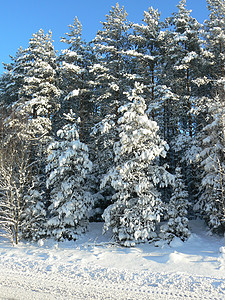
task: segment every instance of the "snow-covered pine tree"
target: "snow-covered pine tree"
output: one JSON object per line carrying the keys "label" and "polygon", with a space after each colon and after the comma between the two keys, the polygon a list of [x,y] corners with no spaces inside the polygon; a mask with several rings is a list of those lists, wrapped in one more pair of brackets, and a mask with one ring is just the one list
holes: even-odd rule
{"label": "snow-covered pine tree", "polygon": [[40,190],[36,191],[42,196],[42,200],[46,206],[48,199],[48,195],[46,191],[46,175],[45,171],[47,147],[54,133],[54,124],[56,119],[56,115],[59,108],[59,103],[60,91],[58,87],[57,58],[52,39],[52,33],[45,34],[42,29],[33,35],[29,42],[29,47],[23,51],[23,55],[21,58],[21,62],[25,71],[24,73],[22,86],[19,91],[19,100],[14,106],[14,111],[13,113],[19,121],[22,118],[27,125],[27,138],[32,142],[30,148],[30,162],[38,162],[32,170],[32,174],[38,183],[34,186]]}
{"label": "snow-covered pine tree", "polygon": [[30,240],[34,240],[36,241],[46,236],[46,229],[45,225],[47,216],[47,212],[46,208],[44,191],[41,190],[40,185],[40,180],[39,176],[32,175],[31,170],[27,182],[26,189],[23,194],[23,204],[24,202],[23,210],[21,213],[22,226],[21,227],[21,235],[23,239]]}
{"label": "snow-covered pine tree", "polygon": [[203,87],[207,92],[206,97],[200,98],[198,105],[199,110],[203,120],[201,130],[198,135],[198,141],[201,149],[198,154],[199,169],[201,172],[201,184],[199,189],[200,195],[199,200],[195,207],[200,213],[206,221],[209,227],[211,232],[225,232],[225,223],[224,218],[225,214],[224,185],[224,141],[225,134],[224,130],[225,126],[224,121],[224,64],[225,60],[224,51],[225,31],[224,27],[225,7],[224,1],[220,0],[207,0],[209,12],[209,19],[205,21],[203,35],[205,39],[205,45],[203,54],[207,64],[205,75],[200,81]]}
{"label": "snow-covered pine tree", "polygon": [[122,106],[118,110],[119,117],[115,129],[118,132],[119,140],[114,143],[115,164],[102,180],[101,186],[104,187],[108,182],[114,188],[113,203],[105,211],[103,215],[105,222],[105,230],[112,228],[114,239],[124,246],[132,246],[138,243],[153,240],[156,236],[156,225],[160,220],[162,213],[162,203],[158,187],[162,187],[172,182],[173,176],[166,171],[164,166],[159,166],[159,158],[166,155],[167,144],[161,139],[157,133],[159,129],[156,122],[149,120],[145,112],[146,106],[144,99],[140,95],[143,91],[143,86],[136,84],[131,95],[127,96],[130,102]]}
{"label": "snow-covered pine tree", "polygon": [[[20,49],[17,56],[13,59],[12,63],[6,66],[12,78],[7,90],[13,98],[9,112],[9,116],[6,120],[9,131],[12,126],[12,130],[26,124],[26,134],[23,129],[23,135],[27,135],[27,140],[32,141],[30,156],[30,160],[35,162],[38,156],[39,166],[33,169],[36,176],[44,177],[43,168],[45,157],[46,145],[51,138],[52,132],[52,124],[55,118],[55,114],[59,106],[58,100],[60,92],[57,86],[57,75],[56,54],[52,42],[52,36],[51,32],[45,35],[42,29],[30,39],[29,47],[24,50]],[[45,181],[45,178],[40,178],[40,181]]]}
{"label": "snow-covered pine tree", "polygon": [[[56,54],[52,42],[52,36],[51,32],[45,35],[42,29],[30,39],[28,48],[24,50],[20,49],[11,63],[5,66],[7,72],[8,81],[2,89],[8,97],[5,102],[7,107],[7,114],[4,120],[4,143],[9,145],[13,144],[14,137],[17,137],[21,144],[21,147],[16,154],[16,147],[12,152],[12,162],[19,157],[25,159],[27,168],[24,172],[24,186],[19,197],[13,196],[13,199],[20,199],[21,207],[18,220],[23,223],[20,231],[23,237],[28,238],[39,238],[43,233],[42,226],[45,218],[43,210],[46,204],[46,194],[44,194],[46,190],[45,177],[45,159],[46,147],[52,135],[52,127],[59,104],[58,100],[60,92],[57,86],[57,73]],[[15,166],[15,181],[18,179],[20,167]],[[36,218],[39,220],[35,225],[32,220]],[[24,150],[24,154],[19,152]],[[17,187],[17,182],[13,184]]]}
{"label": "snow-covered pine tree", "polygon": [[61,113],[68,113],[72,109],[81,120],[80,127],[80,140],[84,141],[88,138],[88,133],[93,125],[94,117],[93,118],[94,103],[90,101],[92,94],[92,89],[90,89],[89,81],[91,81],[91,73],[89,73],[89,69],[94,57],[91,47],[82,39],[82,26],[76,16],[73,24],[69,26],[70,32],[65,34],[66,36],[60,39],[62,42],[68,45],[68,49],[63,50],[59,58],[60,64],[61,90],[63,91],[61,105]]}
{"label": "snow-covered pine tree", "polygon": [[166,18],[166,24],[168,24],[170,30],[165,32],[164,57],[163,72],[164,84],[172,90],[177,96],[177,101],[169,103],[168,111],[171,124],[168,127],[170,131],[169,135],[172,136],[177,132],[181,131],[192,138],[194,131],[194,122],[193,117],[191,114],[191,109],[194,104],[193,102],[193,93],[196,87],[192,81],[197,78],[198,78],[201,67],[200,52],[201,54],[200,25],[190,14],[192,12],[186,8],[186,0],[181,0],[177,6],[179,12],[173,13],[172,17]]}
{"label": "snow-covered pine tree", "polygon": [[155,119],[156,112],[159,105],[160,105],[156,94],[156,82],[157,84],[160,68],[160,63],[162,59],[160,59],[160,44],[162,23],[160,21],[160,13],[152,7],[150,7],[149,10],[144,12],[144,18],[143,20],[144,24],[133,24],[133,33],[129,35],[129,39],[134,49],[126,51],[129,56],[133,59],[134,70],[133,71],[135,80],[143,84],[144,84],[144,92],[145,100],[150,112],[153,119]]}
{"label": "snow-covered pine tree", "polygon": [[225,60],[224,55],[225,25],[224,21],[225,15],[225,8],[224,1],[218,0],[207,0],[207,2],[209,13],[209,18],[205,20],[203,28],[201,32],[204,39],[204,46],[201,51],[201,65],[199,78],[193,81],[198,87],[200,91],[196,95],[196,104],[193,110],[197,116],[198,125],[200,130],[207,125],[207,120],[210,119],[210,113],[207,111],[211,101],[213,104],[215,96],[223,97],[224,93],[224,66]]}
{"label": "snow-covered pine tree", "polygon": [[190,161],[186,160],[185,154],[189,147],[198,129],[197,119],[193,113],[193,109],[196,105],[200,90],[194,82],[194,80],[200,77],[200,72],[202,68],[201,50],[200,25],[191,15],[191,11],[186,8],[186,0],[181,0],[177,6],[178,11],[172,14],[172,16],[166,19],[165,23],[167,30],[161,34],[161,48],[160,46],[162,60],[161,63],[161,76],[159,76],[157,91],[158,97],[163,102],[161,116],[162,122],[158,121],[159,126],[163,129],[164,138],[170,146],[169,156],[167,156],[169,159],[168,163],[173,171],[178,164],[182,167],[184,178],[189,194],[189,200],[192,201],[196,196],[195,175],[195,170],[190,163]]}
{"label": "snow-covered pine tree", "polygon": [[106,16],[106,21],[102,22],[102,30],[99,30],[93,42],[97,62],[90,68],[90,72],[93,76],[92,84],[94,92],[92,96],[95,106],[95,125],[93,129],[94,136],[92,142],[89,147],[91,156],[93,163],[93,173],[96,179],[92,184],[97,196],[96,205],[103,209],[107,206],[111,199],[111,188],[107,186],[99,193],[100,179],[106,174],[113,164],[113,144],[118,138],[112,130],[108,131],[109,127],[113,126],[118,118],[117,109],[127,101],[125,92],[130,89],[130,60],[126,52],[129,48],[128,32],[131,27],[127,20],[127,14],[124,7],[120,8],[118,2]]}
{"label": "snow-covered pine tree", "polygon": [[[0,106],[1,128],[1,136],[5,135],[2,131],[3,129],[7,131],[9,136],[12,134],[12,131],[15,131],[15,127],[22,128],[21,120],[21,116],[19,117],[16,111],[15,107],[19,99],[19,92],[22,86],[25,72],[25,67],[23,62],[24,52],[22,48],[19,48],[15,56],[16,57],[11,56],[11,62],[7,64],[3,64],[5,70],[4,74],[0,78]],[[10,122],[13,128],[14,129],[10,130]],[[20,119],[17,123],[16,119]],[[8,124],[8,129],[6,125],[6,124]]]}
{"label": "snow-covered pine tree", "polygon": [[204,64],[205,69],[203,73],[204,77],[199,80],[203,87],[206,92],[203,98],[203,101],[199,101],[198,106],[200,111],[202,111],[205,121],[202,122],[203,126],[207,125],[207,119],[210,119],[211,113],[207,111],[210,105],[214,106],[214,98],[218,96],[222,99],[224,96],[224,79],[225,49],[224,45],[225,37],[225,6],[224,1],[218,0],[207,0],[208,7],[209,13],[209,19],[204,22],[204,26],[202,34],[205,40],[205,44],[204,49],[202,55],[206,61],[205,66]]}
{"label": "snow-covered pine tree", "polygon": [[[220,80],[224,78],[225,50],[224,42],[225,40],[225,5],[223,0],[207,0],[208,9],[210,13],[209,15],[209,19],[205,21],[204,35],[206,40],[206,50],[208,50],[208,58],[211,63],[210,70],[209,68],[210,74],[210,78],[216,80]],[[218,93],[218,87],[216,87],[217,91]],[[222,86],[224,82],[221,82]]]}
{"label": "snow-covered pine tree", "polygon": [[225,110],[223,100],[218,96],[214,98],[213,104],[210,101],[209,110],[211,117],[208,123],[204,128],[199,138],[201,142],[200,144],[202,149],[198,156],[200,166],[203,170],[202,177],[202,181],[200,187],[200,195],[199,202],[195,205],[195,209],[198,210],[206,221],[209,227],[212,232],[225,232],[225,199],[224,195],[225,183],[225,168],[224,159],[225,137],[225,126],[224,122],[225,118]]}
{"label": "snow-covered pine tree", "polygon": [[87,177],[91,170],[92,164],[88,156],[88,148],[84,143],[80,142],[76,123],[72,113],[66,114],[67,123],[69,123],[57,132],[57,139],[50,144],[48,148],[48,163],[46,167],[46,171],[48,175],[47,186],[50,191],[50,204],[48,209],[49,215],[47,223],[47,234],[58,240],[69,239],[76,239],[78,235],[85,231],[88,223],[88,214],[92,207],[92,198],[91,194],[88,190]]}
{"label": "snow-covered pine tree", "polygon": [[23,77],[23,83],[19,91],[19,100],[16,106],[16,109],[20,115],[27,116],[33,135],[40,140],[42,144],[48,141],[52,134],[52,123],[54,122],[55,114],[59,107],[59,100],[60,92],[57,81],[57,59],[52,40],[52,33],[44,34],[44,30],[40,29],[39,32],[35,33],[29,42],[29,47],[23,51],[23,55],[21,58],[21,63],[23,64],[25,73]]}
{"label": "snow-covered pine tree", "polygon": [[126,99],[124,93],[129,87],[129,61],[125,51],[129,49],[128,31],[131,27],[127,20],[127,14],[124,7],[120,8],[118,3],[111,9],[108,15],[106,15],[106,21],[102,22],[103,28],[97,32],[97,34],[93,41],[95,53],[97,57],[97,61],[89,71],[94,75],[94,79],[93,83],[95,92],[93,96],[98,105],[98,109],[100,120],[110,113],[116,113],[119,106],[123,104]]}
{"label": "snow-covered pine tree", "polygon": [[178,237],[183,241],[188,240],[186,239],[190,236],[190,232],[188,228],[188,220],[187,216],[189,203],[188,200],[188,193],[185,188],[185,185],[183,181],[180,167],[177,167],[175,171],[175,182],[173,188],[173,192],[169,202],[166,206],[166,219],[168,219],[167,223],[161,226],[160,231],[161,231],[160,236],[162,239],[167,240],[170,244],[174,237]]}
{"label": "snow-covered pine tree", "polygon": [[4,104],[6,110],[7,109],[10,113],[10,110],[13,104],[14,104],[18,101],[19,97],[19,92],[23,83],[24,73],[25,75],[24,65],[22,61],[23,55],[23,49],[19,48],[15,56],[16,57],[10,56],[11,60],[11,62],[7,64],[3,64],[4,66],[5,71],[0,81],[0,89],[1,91],[0,96],[1,100]]}

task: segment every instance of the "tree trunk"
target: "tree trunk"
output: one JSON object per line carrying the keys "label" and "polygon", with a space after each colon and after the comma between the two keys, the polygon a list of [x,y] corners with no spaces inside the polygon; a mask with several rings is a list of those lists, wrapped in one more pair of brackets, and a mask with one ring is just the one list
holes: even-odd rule
{"label": "tree trunk", "polygon": [[[221,57],[220,65],[221,73],[221,77],[224,77],[224,65],[223,60]],[[224,52],[223,50],[223,46],[221,42],[220,45],[220,55],[222,56]]]}
{"label": "tree trunk", "polygon": [[193,133],[192,126],[192,119],[190,109],[191,111],[191,105],[190,98],[191,94],[190,87],[190,71],[188,67],[187,71],[186,76],[187,74],[187,86],[188,102],[188,110],[189,108],[188,117],[189,132],[189,136],[192,137]]}

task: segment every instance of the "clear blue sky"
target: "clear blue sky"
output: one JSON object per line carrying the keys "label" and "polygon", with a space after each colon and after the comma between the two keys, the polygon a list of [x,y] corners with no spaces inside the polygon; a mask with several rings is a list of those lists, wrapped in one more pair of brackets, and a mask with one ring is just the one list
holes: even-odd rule
{"label": "clear blue sky", "polygon": [[[128,20],[140,23],[143,17],[143,12],[147,10],[151,6],[158,8],[161,13],[162,20],[177,10],[176,6],[180,0],[89,0],[4,0],[0,0],[0,74],[4,73],[1,62],[10,63],[9,55],[14,56],[17,50],[20,46],[26,48],[33,33],[37,32],[41,28],[46,32],[50,29],[52,29],[55,49],[60,50],[65,46],[59,40],[68,30],[68,25],[73,23],[74,16],[77,16],[83,26],[83,36],[86,41],[90,41],[95,35],[98,29],[101,29],[100,21],[104,21],[106,15],[112,7],[118,2],[120,6],[124,6],[128,14]],[[206,6],[206,0],[187,0],[187,5],[188,9],[192,9],[192,14],[201,24],[207,18],[208,14]]]}

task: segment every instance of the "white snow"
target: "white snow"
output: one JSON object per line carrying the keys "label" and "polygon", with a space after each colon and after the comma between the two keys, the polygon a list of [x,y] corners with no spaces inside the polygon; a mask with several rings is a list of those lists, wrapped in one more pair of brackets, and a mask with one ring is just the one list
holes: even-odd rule
{"label": "white snow", "polygon": [[141,244],[133,248],[127,248],[114,244],[110,239],[110,234],[102,235],[102,223],[90,223],[89,231],[76,242],[62,242],[58,243],[52,240],[42,240],[37,243],[28,243],[22,242],[17,246],[13,246],[1,237],[0,244],[0,299],[36,299],[40,300],[45,299],[125,299],[161,299],[225,299],[225,238],[207,235],[207,231],[202,221],[197,220],[190,223],[191,235],[187,242],[183,243],[179,239],[175,239],[170,246],[158,242],[159,248],[151,244]]}
{"label": "white snow", "polygon": [[79,95],[80,91],[79,89],[76,89],[72,91],[65,97],[65,100],[69,100],[70,98],[75,97]]}

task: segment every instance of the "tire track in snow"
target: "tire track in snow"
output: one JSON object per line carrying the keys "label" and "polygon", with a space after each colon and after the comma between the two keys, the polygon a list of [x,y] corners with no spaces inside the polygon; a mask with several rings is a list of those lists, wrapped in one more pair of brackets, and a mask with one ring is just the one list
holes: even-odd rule
{"label": "tire track in snow", "polygon": [[33,300],[72,299],[91,299],[127,300],[164,299],[170,300],[189,299],[214,299],[219,300],[225,299],[225,284],[223,279],[214,278],[199,276],[191,276],[183,274],[165,273],[166,274],[146,272],[135,273],[126,270],[122,271],[115,269],[106,269],[90,267],[74,268],[74,272],[68,273],[60,273],[56,271],[47,271],[43,273],[37,270],[33,271],[29,270],[22,272],[6,269],[0,271],[0,299]]}

